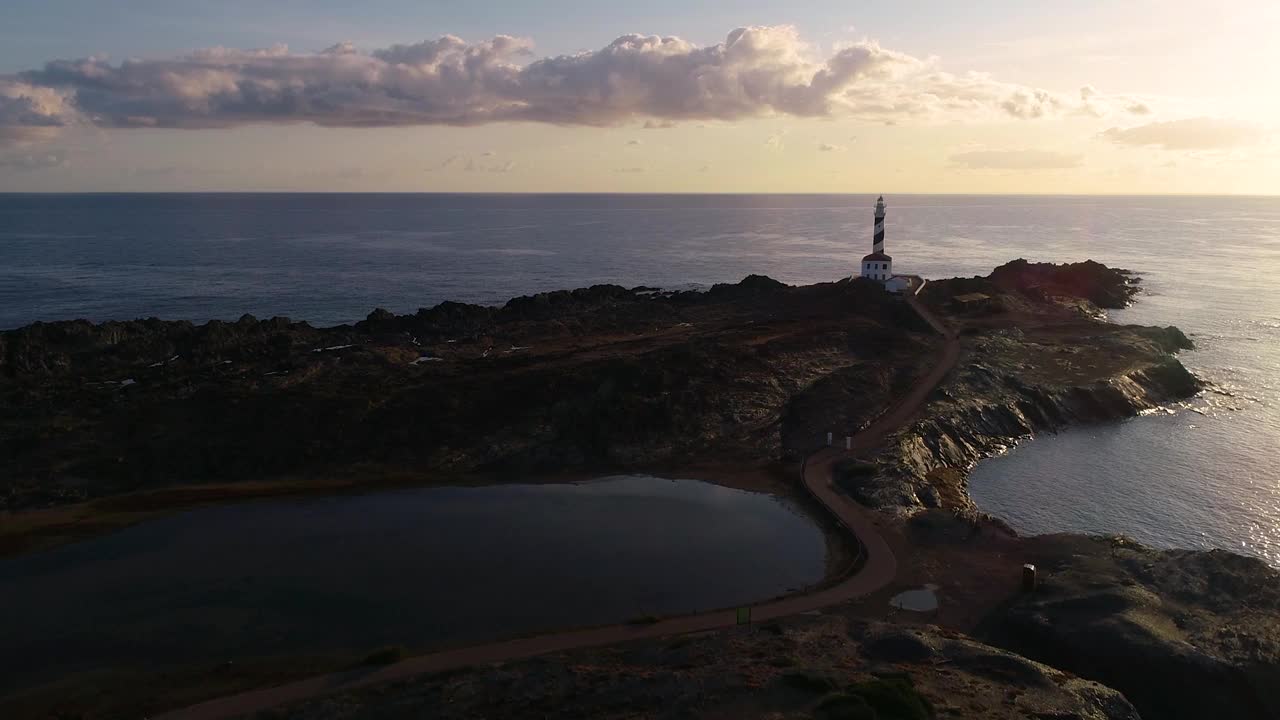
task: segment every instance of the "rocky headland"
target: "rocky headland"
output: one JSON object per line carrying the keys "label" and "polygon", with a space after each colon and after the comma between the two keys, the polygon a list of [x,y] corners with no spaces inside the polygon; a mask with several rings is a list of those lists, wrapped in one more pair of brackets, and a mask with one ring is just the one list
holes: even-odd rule
{"label": "rocky headland", "polygon": [[[498,308],[447,303],[406,316],[375,310],[363,323],[323,329],[283,319],[209,322],[40,323],[0,334],[0,552],[12,553],[108,529],[168,509],[228,498],[403,483],[428,484],[687,468],[789,467],[826,441],[863,429],[930,367],[945,342],[904,301],[861,279],[794,288],[754,275],[703,293],[603,286],[517,298]],[[1107,323],[1103,310],[1131,303],[1140,286],[1136,276],[1089,262],[1058,266],[1014,261],[984,277],[930,282],[916,298],[959,333],[960,361],[914,420],[837,469],[837,487],[883,514],[882,530],[898,558],[898,580],[884,591],[816,617],[788,618],[752,632],[721,631],[450,672],[280,708],[272,718],[413,718],[429,705],[446,717],[1127,718],[1280,717],[1280,575],[1261,562],[1221,552],[1156,551],[1116,538],[1064,535],[1023,538],[973,507],[965,477],[975,462],[1041,431],[1132,416],[1196,394],[1202,385],[1175,357],[1192,343],[1179,330]],[[927,583],[935,586],[943,608],[934,614],[886,613],[889,595]],[[1037,591],[1019,591],[1019,571],[1025,561],[1041,568]]]}
{"label": "rocky headland", "polygon": [[605,286],[516,298],[499,308],[447,303],[403,317],[378,310],[356,325],[319,329],[283,318],[199,324],[160,321],[40,323],[0,334],[0,448],[8,469],[0,482],[0,508],[24,510],[166,488],[288,479],[316,480],[356,474],[368,483],[403,474],[429,484],[479,474],[491,479],[541,472],[566,473],[732,458],[737,462],[792,456],[814,445],[811,415],[852,428],[914,378],[936,341],[911,310],[869,282],[844,282],[796,288],[755,276],[702,293],[673,293]]}
{"label": "rocky headland", "polygon": [[1201,390],[1201,383],[1175,357],[1194,344],[1178,329],[1104,323],[1101,309],[1124,308],[1138,291],[1137,279],[1125,271],[1114,271],[1096,263],[1059,266],[1018,261],[1002,266],[986,278],[954,279],[928,283],[919,297],[960,331],[964,356],[956,371],[937,391],[918,420],[902,428],[873,455],[875,466],[851,461],[841,483],[863,503],[884,510],[914,510],[924,506],[974,510],[965,488],[965,476],[975,463],[1037,433],[1073,425],[1131,417],[1192,396]]}
{"label": "rocky headland", "polygon": [[[856,432],[922,372],[942,342],[907,304],[862,279],[795,288],[755,275],[702,293],[602,286],[516,298],[498,308],[448,302],[401,317],[378,309],[356,325],[320,328],[282,318],[194,324],[159,320],[38,323],[0,335],[0,449],[8,470],[0,480],[0,509],[25,510],[167,488],[262,481],[410,475],[422,482],[449,482],[461,476],[630,469],[726,460],[741,463],[797,459],[823,442],[828,431],[840,436]],[[987,278],[930,282],[920,298],[965,330],[962,368],[916,425],[903,430],[881,475],[896,486],[875,505],[937,505],[926,478],[938,468],[961,467],[1019,436],[1077,421],[1116,418],[1196,391],[1197,384],[1172,355],[1190,343],[1177,330],[1118,326],[1100,321],[1097,309],[1127,303],[1136,287],[1129,276],[1090,262],[1061,267],[1018,262],[1002,266]],[[969,309],[955,298],[985,297]]]}

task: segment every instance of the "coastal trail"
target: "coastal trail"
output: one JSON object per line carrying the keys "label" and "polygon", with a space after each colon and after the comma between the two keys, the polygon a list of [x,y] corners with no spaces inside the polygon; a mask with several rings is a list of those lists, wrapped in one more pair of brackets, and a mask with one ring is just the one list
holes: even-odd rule
{"label": "coastal trail", "polygon": [[[377,684],[462,667],[515,660],[581,648],[608,645],[635,640],[728,628],[738,624],[736,608],[669,618],[646,624],[620,624],[548,634],[432,653],[410,658],[392,665],[335,672],[282,685],[219,698],[157,716],[156,720],[219,720],[252,714],[280,705]],[[909,392],[851,439],[851,449],[827,447],[807,457],[801,471],[804,488],[845,527],[859,544],[862,564],[858,571],[835,584],[809,593],[789,596],[751,606],[751,621],[756,622],[814,611],[871,594],[892,582],[897,574],[897,560],[876,526],[876,513],[862,507],[838,491],[832,483],[832,468],[837,460],[872,449],[888,435],[911,419],[959,360],[959,337],[909,293],[905,300],[930,326],[945,337],[943,348],[931,370],[915,384]]]}

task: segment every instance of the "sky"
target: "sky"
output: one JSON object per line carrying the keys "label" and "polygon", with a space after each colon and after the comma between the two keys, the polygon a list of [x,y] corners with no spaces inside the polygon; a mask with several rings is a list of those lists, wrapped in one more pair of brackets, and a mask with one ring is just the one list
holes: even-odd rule
{"label": "sky", "polygon": [[272,0],[119,0],[6,0],[0,31],[0,191],[268,191],[1097,193],[1280,194],[1279,4],[1272,0],[1075,2],[810,0],[804,3],[649,0],[643,3],[495,0]]}

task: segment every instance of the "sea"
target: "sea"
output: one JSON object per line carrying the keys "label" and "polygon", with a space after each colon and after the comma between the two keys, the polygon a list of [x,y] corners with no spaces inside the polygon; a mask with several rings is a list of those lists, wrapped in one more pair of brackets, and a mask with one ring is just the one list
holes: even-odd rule
{"label": "sea", "polygon": [[[354,322],[378,306],[402,314],[446,300],[492,304],[523,294],[602,283],[694,290],[760,273],[794,284],[834,280],[851,274],[871,245],[873,195],[90,194],[86,195],[0,195],[0,329],[74,317],[101,320],[149,317],[196,320],[283,316],[322,325]],[[1280,563],[1280,197],[1155,197],[888,195],[887,246],[897,270],[934,278],[980,275],[1013,258],[1059,262],[1090,259],[1139,272],[1145,290],[1134,307],[1110,313],[1114,322],[1180,326],[1198,344],[1182,361],[1209,384],[1202,396],[1139,418],[1044,435],[978,465],[971,478],[971,493],[980,506],[1026,533],[1069,531],[1121,533],[1157,547],[1222,548]]]}

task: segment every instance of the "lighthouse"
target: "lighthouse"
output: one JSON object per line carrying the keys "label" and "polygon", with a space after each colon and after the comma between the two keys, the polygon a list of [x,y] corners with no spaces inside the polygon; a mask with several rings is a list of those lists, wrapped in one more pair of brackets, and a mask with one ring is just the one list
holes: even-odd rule
{"label": "lighthouse", "polygon": [[892,265],[892,258],[884,252],[885,223],[886,207],[882,195],[875,204],[875,215],[872,253],[862,258],[861,277],[881,282],[886,282],[893,278]]}

